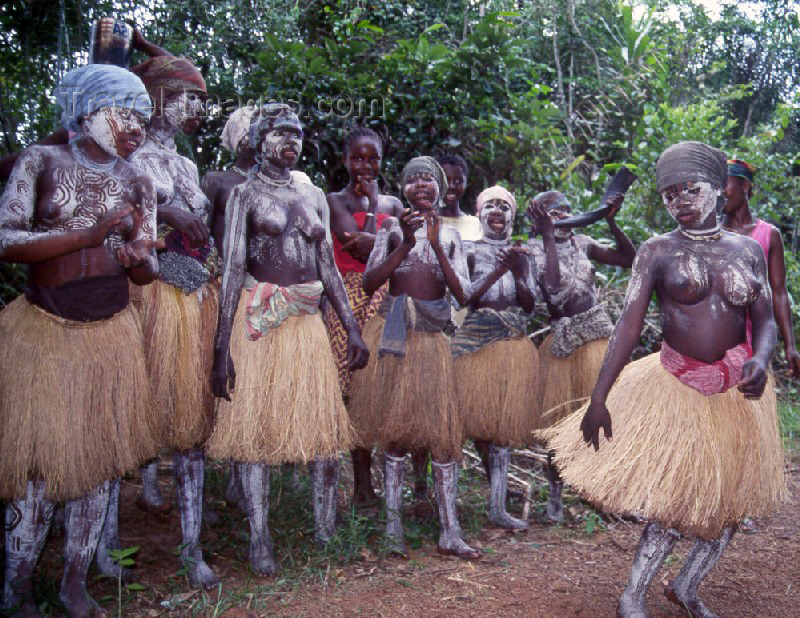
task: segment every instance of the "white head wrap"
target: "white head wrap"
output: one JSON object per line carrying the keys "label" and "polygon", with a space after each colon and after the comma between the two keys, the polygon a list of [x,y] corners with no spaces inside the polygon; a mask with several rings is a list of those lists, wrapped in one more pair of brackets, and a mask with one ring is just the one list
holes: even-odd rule
{"label": "white head wrap", "polygon": [[152,112],[151,99],[141,79],[128,70],[114,65],[98,64],[90,64],[68,72],[56,88],[54,93],[58,102],[62,109],[62,125],[69,130],[77,133],[80,129],[79,120],[101,108],[112,107],[130,109],[139,113],[149,119]]}

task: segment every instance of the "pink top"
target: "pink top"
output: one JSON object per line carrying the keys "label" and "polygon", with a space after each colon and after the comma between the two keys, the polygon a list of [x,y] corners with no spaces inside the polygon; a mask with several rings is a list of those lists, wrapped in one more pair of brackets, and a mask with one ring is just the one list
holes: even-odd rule
{"label": "pink top", "polygon": [[[771,242],[771,237],[772,225],[760,219],[756,219],[756,224],[750,236],[759,243],[763,250],[767,261],[769,258],[769,253]],[[747,342],[752,345],[752,323],[748,312],[746,323],[746,328]]]}
{"label": "pink top", "polygon": [[768,258],[770,248],[772,225],[762,220],[758,219],[750,237],[757,241],[761,246],[767,258]]}

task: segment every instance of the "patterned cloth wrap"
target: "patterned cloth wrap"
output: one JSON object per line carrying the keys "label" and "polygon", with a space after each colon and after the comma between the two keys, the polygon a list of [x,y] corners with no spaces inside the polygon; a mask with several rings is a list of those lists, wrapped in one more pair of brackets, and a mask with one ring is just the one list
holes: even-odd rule
{"label": "patterned cloth wrap", "polygon": [[318,312],[320,299],[324,289],[321,281],[315,281],[282,287],[272,283],[264,282],[259,282],[249,276],[245,283],[247,294],[245,324],[249,340],[255,341],[270,330],[279,327],[288,317],[313,314]]}
{"label": "patterned cloth wrap", "polygon": [[199,248],[193,248],[185,234],[162,224],[158,229],[158,236],[165,241],[165,250],[158,253],[159,266],[159,278],[189,294],[217,277],[218,273],[218,253],[211,236],[206,244]]}
{"label": "patterned cloth wrap", "polygon": [[468,313],[463,323],[451,340],[451,351],[454,357],[476,352],[482,348],[496,342],[526,335],[526,329],[529,318],[519,306],[502,311],[486,308],[481,308]]}
{"label": "patterned cloth wrap", "polygon": [[416,332],[441,333],[449,322],[451,313],[449,300],[445,297],[437,300],[427,301],[412,298],[405,294],[397,296],[388,295],[379,310],[380,315],[385,316],[385,322],[378,348],[378,358],[382,357],[388,354],[404,357],[406,353],[407,336],[408,328]]}
{"label": "patterned cloth wrap", "polygon": [[603,305],[597,304],[585,312],[569,317],[561,318],[552,324],[553,339],[551,344],[550,351],[556,357],[567,357],[580,346],[598,339],[610,337],[613,331],[614,327]]}
{"label": "patterned cloth wrap", "polygon": [[722,359],[711,363],[706,363],[684,355],[671,348],[666,341],[662,341],[660,360],[664,368],[681,382],[706,396],[725,392],[741,381],[743,365],[752,355],[752,347],[747,343],[743,343],[727,351]]}

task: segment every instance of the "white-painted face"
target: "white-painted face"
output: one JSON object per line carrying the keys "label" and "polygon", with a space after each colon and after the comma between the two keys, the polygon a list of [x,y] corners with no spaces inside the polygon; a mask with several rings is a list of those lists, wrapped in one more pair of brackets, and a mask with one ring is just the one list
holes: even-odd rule
{"label": "white-painted face", "polygon": [[690,181],[676,185],[667,188],[661,192],[663,202],[667,210],[680,227],[689,229],[698,227],[706,221],[709,216],[715,209],[720,191],[714,189],[710,183]]}
{"label": "white-painted face", "polygon": [[439,199],[440,189],[438,184],[433,174],[428,172],[417,172],[408,177],[403,187],[403,192],[406,198],[414,209],[425,211],[432,210]]}
{"label": "white-painted face", "polygon": [[84,118],[82,126],[84,134],[88,136],[110,155],[117,156],[127,159],[144,142],[145,132],[145,118],[138,113],[127,108],[103,107],[88,115]]}
{"label": "white-painted face", "polygon": [[[548,210],[551,219],[554,223],[562,219],[569,218],[571,215],[571,208],[568,206],[561,206]],[[573,234],[573,230],[570,228],[554,228],[553,234],[556,239],[569,239]]]}
{"label": "white-painted face", "polygon": [[510,204],[501,199],[493,199],[486,202],[483,206],[479,214],[479,218],[482,228],[484,237],[499,240],[505,240],[510,239],[513,225],[513,210]]}
{"label": "white-painted face", "polygon": [[172,128],[187,133],[191,133],[199,127],[203,110],[203,101],[201,96],[196,92],[188,91],[184,91],[179,94],[172,95],[166,99],[164,106],[163,113],[168,123]]}
{"label": "white-painted face", "polygon": [[299,158],[302,149],[303,133],[300,128],[287,124],[282,124],[268,131],[264,134],[260,145],[263,159],[271,162],[279,167],[288,168],[293,167]]}

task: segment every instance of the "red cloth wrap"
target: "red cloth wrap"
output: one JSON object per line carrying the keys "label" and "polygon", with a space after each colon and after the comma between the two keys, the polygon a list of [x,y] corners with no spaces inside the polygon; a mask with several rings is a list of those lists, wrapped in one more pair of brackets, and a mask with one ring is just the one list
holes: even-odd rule
{"label": "red cloth wrap", "polygon": [[722,359],[711,363],[706,363],[684,355],[671,348],[666,341],[662,341],[660,360],[664,368],[681,382],[706,396],[714,394],[723,393],[741,381],[743,364],[752,356],[752,349],[748,342],[742,343],[728,350]]}
{"label": "red cloth wrap", "polygon": [[[366,264],[359,261],[342,249],[342,245],[334,233],[333,238],[333,250],[335,262],[341,274],[349,272],[357,272],[361,273],[365,272]],[[352,213],[352,215],[360,231],[363,228],[366,218],[367,213],[364,211]],[[376,215],[376,230],[379,230],[381,225],[386,218],[391,215],[380,213]]]}
{"label": "red cloth wrap", "polygon": [[164,96],[185,91],[199,91],[203,93],[207,93],[206,85],[201,73],[189,59],[169,56],[155,56],[129,69],[141,79],[152,98],[157,99],[164,89]]}

